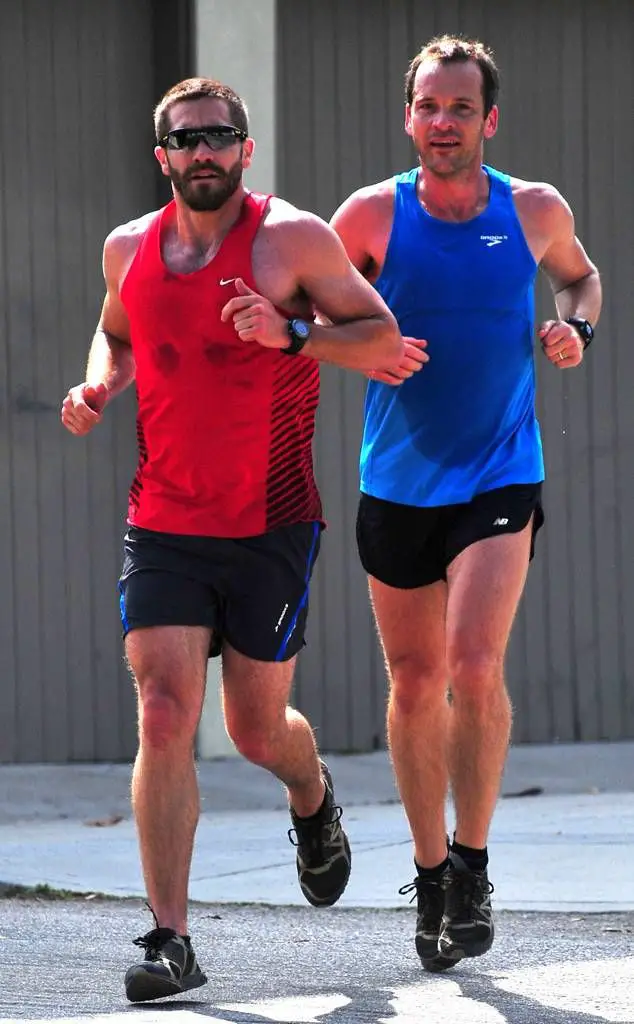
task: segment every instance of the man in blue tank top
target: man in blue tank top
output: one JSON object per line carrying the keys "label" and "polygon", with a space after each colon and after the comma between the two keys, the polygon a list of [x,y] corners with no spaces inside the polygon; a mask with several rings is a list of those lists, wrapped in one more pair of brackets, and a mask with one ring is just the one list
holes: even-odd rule
{"label": "man in blue tank top", "polygon": [[[511,709],[503,677],[504,656],[538,530],[543,521],[540,498],[544,469],[535,405],[533,284],[538,267],[546,272],[554,292],[556,313],[537,330],[544,354],[557,370],[579,366],[602,307],[600,277],[576,236],[571,209],[552,185],[521,181],[483,165],[483,144],[497,132],[498,72],[491,53],[480,42],[444,37],[432,40],[413,60],[406,75],[405,128],[418,153],[418,168],[352,194],[332,219],[353,263],[372,282],[397,317],[407,351],[398,373],[368,373],[357,536],[390,677],[388,736],[397,781],[414,840],[416,879],[402,890],[417,895],[416,949],[426,970],[439,971],[490,949],[494,932],[488,875],[487,839],[510,737]],[[447,842],[445,798],[451,786],[456,818],[453,842]]]}

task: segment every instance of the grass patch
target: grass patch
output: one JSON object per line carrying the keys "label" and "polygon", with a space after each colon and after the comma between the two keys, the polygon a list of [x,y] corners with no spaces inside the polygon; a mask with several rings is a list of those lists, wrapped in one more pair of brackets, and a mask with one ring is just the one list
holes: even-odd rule
{"label": "grass patch", "polygon": [[108,899],[107,895],[97,892],[78,892],[60,888],[55,888],[45,884],[30,886],[0,882],[0,899],[12,899],[58,901],[79,901]]}

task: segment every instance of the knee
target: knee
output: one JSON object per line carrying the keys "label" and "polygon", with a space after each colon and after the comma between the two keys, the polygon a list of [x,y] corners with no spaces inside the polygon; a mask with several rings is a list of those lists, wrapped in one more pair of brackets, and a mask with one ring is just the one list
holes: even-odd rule
{"label": "knee", "polygon": [[467,700],[476,704],[487,704],[492,694],[504,686],[503,677],[503,655],[496,651],[485,648],[479,649],[457,645],[449,651],[448,670],[453,696],[457,699]]}
{"label": "knee", "polygon": [[390,665],[391,689],[391,705],[398,714],[407,716],[416,714],[424,707],[446,698],[447,676],[444,661],[436,662],[423,659],[417,656],[408,655],[394,659]]}
{"label": "knee", "polygon": [[158,750],[163,750],[175,745],[194,742],[199,718],[198,710],[188,705],[174,688],[159,680],[153,679],[145,679],[139,683],[139,727],[140,739],[145,745]]}
{"label": "knee", "polygon": [[275,733],[273,729],[266,728],[263,724],[243,719],[235,715],[226,715],[226,727],[228,734],[237,750],[245,759],[259,766],[268,768],[275,764],[276,758],[276,748]]}

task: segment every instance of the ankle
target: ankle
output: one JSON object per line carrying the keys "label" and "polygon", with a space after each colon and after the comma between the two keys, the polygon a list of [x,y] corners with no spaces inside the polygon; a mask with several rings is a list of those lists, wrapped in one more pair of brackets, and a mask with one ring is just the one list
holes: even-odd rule
{"label": "ankle", "polygon": [[304,819],[316,818],[321,812],[325,805],[327,797],[327,792],[325,783],[322,778],[318,798],[307,798],[305,791],[289,790],[289,800],[291,808],[297,817]]}
{"label": "ankle", "polygon": [[457,842],[454,837],[451,847],[450,852],[459,856],[464,862],[470,871],[485,871],[488,865],[488,850],[486,846],[479,848],[471,847]]}
{"label": "ankle", "polygon": [[154,903],[150,908],[155,922],[156,929],[165,929],[173,931],[178,935],[184,938],[188,936],[188,929],[187,916],[168,908],[161,910],[157,910]]}
{"label": "ankle", "polygon": [[433,867],[422,867],[416,860],[414,861],[416,870],[418,876],[426,881],[438,881],[443,875],[450,865],[450,861],[448,855],[447,855],[442,862]]}

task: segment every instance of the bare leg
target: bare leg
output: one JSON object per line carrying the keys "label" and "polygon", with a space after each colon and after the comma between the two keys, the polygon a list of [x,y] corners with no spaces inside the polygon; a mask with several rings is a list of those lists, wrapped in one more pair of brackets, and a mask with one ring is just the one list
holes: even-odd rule
{"label": "bare leg", "polygon": [[288,704],[294,672],[295,658],[285,662],[261,662],[245,657],[225,642],[223,650],[223,703],[227,730],[237,748],[248,760],[269,770],[287,786],[291,805],[299,816],[306,817],[315,813],[322,804],[325,791],[313,732],[307,720]]}
{"label": "bare leg", "polygon": [[390,692],[387,721],[389,745],[399,791],[414,839],[415,859],[421,867],[435,867],[446,858],[445,802],[448,786],[447,755],[447,738],[450,709],[447,700],[447,680],[445,662],[445,621],[447,589],[444,581],[412,590],[397,589],[370,578],[370,593],[383,646],[390,683]]}
{"label": "bare leg", "polygon": [[149,901],[161,927],[173,928],[178,934],[187,934],[187,912],[188,886],[194,839],[199,813],[199,796],[194,760],[194,743],[204,695],[210,630],[202,627],[180,627],[168,626],[134,630],[126,637],[126,654],[137,683],[139,703],[139,748],[133,772],[132,797],[144,877]]}
{"label": "bare leg", "polygon": [[485,848],[498,795],[511,732],[511,707],[504,680],[504,659],[512,625],[525,583],[529,560],[531,524],[521,532],[483,540],[467,548],[454,561],[448,569],[447,651],[453,701],[449,744],[451,781],[456,813],[456,841],[476,849]]}

